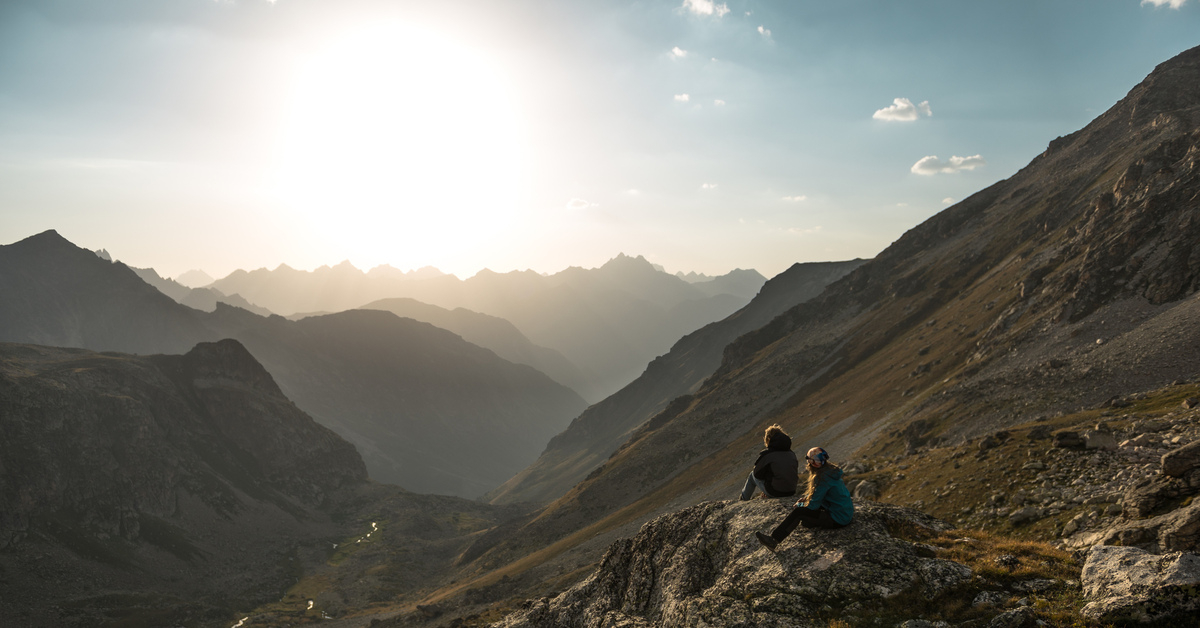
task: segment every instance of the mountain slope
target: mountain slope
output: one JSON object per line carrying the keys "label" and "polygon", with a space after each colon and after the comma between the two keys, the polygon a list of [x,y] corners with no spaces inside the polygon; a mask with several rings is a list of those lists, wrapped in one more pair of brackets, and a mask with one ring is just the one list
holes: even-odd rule
{"label": "mountain slope", "polygon": [[462,308],[450,310],[406,298],[380,299],[364,305],[360,309],[389,311],[399,316],[425,322],[458,334],[471,343],[493,351],[499,356],[513,363],[529,365],[562,384],[577,391],[590,389],[590,385],[578,368],[558,352],[548,348],[535,345],[509,322],[498,317],[481,314]]}
{"label": "mountain slope", "polygon": [[[798,449],[821,444],[839,461],[859,455],[904,456],[1129,392],[1148,389],[1200,371],[1200,351],[1186,349],[1200,333],[1194,302],[1200,274],[1200,54],[1197,47],[1161,65],[1121,101],[1081,131],[1059,139],[1019,173],[972,196],[912,229],[870,262],[726,348],[721,366],[692,397],[652,420],[601,467],[505,542],[495,543],[479,564],[502,565],[539,547],[543,561],[558,561],[557,569],[594,561],[597,542],[658,513],[707,498],[732,496],[744,477],[765,425],[778,422],[790,432]],[[538,564],[528,559],[504,569],[511,576]]]}
{"label": "mountain slope", "polygon": [[152,268],[130,268],[145,281],[176,301],[195,309],[211,312],[216,308],[216,303],[220,302],[247,310],[263,316],[268,316],[272,314],[269,310],[255,305],[236,294],[226,295],[214,289],[208,288],[189,288],[172,279],[163,278]]}
{"label": "mountain slope", "polygon": [[[283,389],[300,407],[362,449],[373,478],[398,483],[412,490],[475,497],[493,488],[534,460],[544,444],[587,405],[576,394],[527,366],[515,365],[444,330],[382,312],[351,312],[294,322],[275,316],[266,318],[220,303],[211,314],[180,305],[140,279],[124,265],[107,262],[49,232],[0,248],[0,285],[6,298],[0,301],[0,341],[71,345],[97,350],[122,350],[142,353],[177,352],[180,344],[236,337],[261,361]],[[394,351],[383,355],[382,346]]]}
{"label": "mountain slope", "polygon": [[97,606],[119,607],[122,589],[165,607],[189,604],[201,617],[232,604],[250,605],[277,594],[289,577],[281,564],[294,544],[340,533],[325,511],[337,494],[355,490],[367,481],[364,465],[352,446],[302,413],[284,397],[267,373],[236,340],[200,345],[183,356],[133,356],[0,343],[0,549],[0,573],[22,575],[0,579],[0,609],[9,620],[26,625],[64,625],[65,616],[93,612],[89,598],[115,597]]}
{"label": "mountain slope", "polygon": [[562,495],[610,456],[638,428],[675,398],[693,391],[719,367],[723,348],[738,336],[761,326],[783,311],[820,293],[824,287],[862,264],[863,260],[797,264],[767,282],[751,302],[724,320],[710,324],[680,339],[668,353],[653,360],[640,377],[617,393],[590,407],[570,424],[568,429],[552,439],[538,461],[488,495],[494,504],[521,501],[549,501]]}

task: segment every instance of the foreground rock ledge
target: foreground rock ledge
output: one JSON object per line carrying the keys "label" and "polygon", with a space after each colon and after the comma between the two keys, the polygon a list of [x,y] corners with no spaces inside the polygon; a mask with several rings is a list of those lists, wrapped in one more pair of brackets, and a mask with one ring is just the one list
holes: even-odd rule
{"label": "foreground rock ledge", "polygon": [[749,502],[707,502],[648,522],[635,537],[611,545],[595,574],[553,599],[543,599],[496,625],[510,628],[574,626],[590,628],[657,626],[812,626],[822,608],[872,603],[904,593],[932,597],[971,578],[971,570],[963,564],[931,557],[922,546],[893,537],[887,529],[908,525],[934,530],[948,529],[947,524],[915,510],[869,502],[856,503],[856,521],[842,530],[798,530],[773,553],[763,548],[754,537],[755,530],[770,530],[789,511],[789,501],[757,500]]}
{"label": "foreground rock ledge", "polygon": [[1091,600],[1081,611],[1085,617],[1107,622],[1159,622],[1187,616],[1200,610],[1200,555],[1177,552],[1157,556],[1134,547],[1096,546],[1089,551],[1082,575],[1085,597]]}

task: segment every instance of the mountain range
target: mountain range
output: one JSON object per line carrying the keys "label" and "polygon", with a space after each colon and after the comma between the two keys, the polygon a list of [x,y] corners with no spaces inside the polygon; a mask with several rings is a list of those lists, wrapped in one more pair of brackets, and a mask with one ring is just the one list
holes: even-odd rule
{"label": "mountain range", "polygon": [[712,321],[719,320],[746,304],[766,280],[756,271],[739,270],[704,282],[690,283],[657,269],[642,257],[620,255],[595,269],[570,268],[547,277],[532,271],[497,273],[486,269],[463,281],[449,274],[429,278],[380,272],[379,268],[363,274],[347,262],[308,273],[282,266],[274,270],[238,271],[207,286],[224,294],[237,294],[276,313],[330,312],[359,307],[382,298],[407,298],[450,310],[462,308],[508,320],[534,344],[560,352],[584,375],[573,388],[590,402],[597,402],[635,379],[649,361],[667,351],[678,338]]}
{"label": "mountain range", "polygon": [[211,314],[182,306],[149,285],[123,264],[108,262],[49,231],[0,248],[0,288],[7,298],[0,302],[0,341],[142,353],[184,353],[200,342],[236,337],[262,362],[286,394],[311,415],[359,447],[373,479],[400,484],[409,490],[475,497],[496,486],[535,459],[545,443],[587,405],[574,393],[529,366],[513,364],[444,330],[382,311],[351,311],[292,322],[278,316],[264,317],[219,302]]}

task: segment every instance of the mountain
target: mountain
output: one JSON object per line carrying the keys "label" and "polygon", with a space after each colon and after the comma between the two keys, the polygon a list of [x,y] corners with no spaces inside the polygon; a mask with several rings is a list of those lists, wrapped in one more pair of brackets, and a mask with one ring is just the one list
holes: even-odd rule
{"label": "mountain", "polygon": [[606,460],[637,429],[674,399],[692,392],[719,367],[724,347],[741,335],[760,327],[790,307],[816,296],[829,284],[861,265],[865,260],[797,264],[768,281],[749,304],[723,320],[708,325],[680,339],[668,353],[653,360],[639,378],[618,392],[590,407],[570,424],[567,430],[553,438],[535,463],[487,495],[494,503],[508,503],[518,501],[546,502],[561,496]]}
{"label": "mountain", "polygon": [[292,321],[277,317],[265,318],[221,304],[208,320],[214,327],[242,341],[278,379],[284,392],[305,410],[358,447],[374,480],[396,483],[416,492],[477,497],[534,461],[544,444],[586,406],[580,396],[529,366],[514,364],[446,330],[384,311],[356,310]]}
{"label": "mountain", "polygon": [[174,281],[188,288],[198,288],[206,286],[214,281],[214,278],[204,271],[199,269],[192,269],[181,274],[173,279]]}
{"label": "mountain", "polygon": [[366,469],[353,447],[291,405],[268,374],[238,342],[202,343],[183,356],[140,356],[0,343],[0,549],[0,607],[8,621],[25,625],[62,625],[67,615],[95,613],[89,606],[127,606],[111,596],[132,595],[142,600],[132,605],[191,606],[190,613],[206,616],[229,604],[256,605],[288,583],[286,557],[296,543],[314,541],[340,532],[325,510],[340,495],[366,483]]}
{"label": "mountain", "polygon": [[268,310],[252,304],[237,294],[225,295],[215,289],[207,288],[189,288],[174,280],[162,277],[152,268],[130,268],[145,281],[176,301],[192,308],[209,312],[214,311],[218,302],[224,303],[250,311],[263,316],[269,316],[273,314]]}
{"label": "mountain", "polygon": [[[1160,65],[1115,106],[1079,131],[1056,140],[1020,172],[975,194],[910,230],[876,257],[830,285],[817,297],[796,306],[725,347],[720,367],[689,397],[681,397],[652,419],[588,477],[506,538],[496,540],[475,561],[494,570],[458,586],[465,589],[499,576],[542,579],[593,564],[605,543],[658,515],[708,499],[730,499],[743,482],[766,425],[780,423],[799,449],[821,444],[838,463],[865,458],[891,467],[880,479],[896,484],[926,460],[944,460],[924,481],[937,483],[937,495],[970,492],[966,507],[982,507],[995,489],[955,474],[961,463],[944,452],[950,447],[987,457],[987,448],[1011,438],[1011,426],[1051,422],[1061,413],[1081,420],[1103,420],[1096,407],[1140,391],[1160,388],[1200,373],[1200,296],[1200,79],[1200,47]],[[1043,485],[1051,478],[1014,465],[1006,480]],[[1011,455],[1028,456],[1026,449],[1014,444]]]}
{"label": "mountain", "polygon": [[219,302],[211,314],[180,305],[145,282],[124,264],[107,262],[50,231],[0,248],[0,286],[6,298],[0,301],[0,340],[143,353],[182,353],[181,344],[237,338],[260,360],[290,398],[309,414],[360,448],[373,479],[400,484],[411,490],[477,497],[534,461],[548,439],[563,429],[586,405],[579,396],[528,366],[513,364],[446,331],[381,311],[355,311],[292,322],[277,316],[263,317]]}
{"label": "mountain", "polygon": [[406,296],[406,285],[411,282],[458,283],[456,278],[431,267],[405,272],[384,264],[365,272],[356,268],[347,260],[333,266],[322,266],[312,271],[300,271],[283,264],[272,270],[262,268],[252,271],[238,270],[206,286],[227,294],[240,294],[251,301],[282,315],[320,311],[333,312],[356,308],[366,303],[384,298]]}
{"label": "mountain", "polygon": [[501,273],[484,270],[464,281],[449,275],[434,278],[394,280],[375,276],[377,269],[365,274],[346,263],[308,273],[282,266],[274,270],[238,271],[210,286],[223,292],[240,294],[252,301],[279,313],[345,310],[382,298],[408,298],[447,309],[462,308],[506,319],[535,344],[558,351],[581,370],[591,387],[575,387],[590,402],[598,401],[635,379],[649,361],[667,351],[678,338],[708,323],[725,317],[747,303],[764,279],[754,271],[739,271],[697,286],[660,271],[643,258],[620,255],[596,269],[571,268],[547,277],[532,271]]}
{"label": "mountain", "polygon": [[509,322],[503,319],[460,308],[449,310],[406,298],[376,300],[365,305],[359,309],[389,311],[398,316],[428,323],[459,335],[472,344],[491,350],[504,359],[517,364],[526,364],[546,374],[559,383],[577,391],[590,391],[592,387],[578,368],[558,352],[534,344]]}

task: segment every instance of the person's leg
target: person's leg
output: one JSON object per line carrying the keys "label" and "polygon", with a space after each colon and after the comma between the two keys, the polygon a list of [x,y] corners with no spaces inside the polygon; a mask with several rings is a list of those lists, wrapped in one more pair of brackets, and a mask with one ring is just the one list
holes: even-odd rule
{"label": "person's leg", "polygon": [[743,502],[752,498],[757,487],[756,479],[752,472],[747,479],[742,491],[740,498]]}
{"label": "person's leg", "polygon": [[806,527],[811,527],[808,522],[819,520],[820,515],[818,511],[814,511],[805,507],[794,508],[790,514],[773,530],[770,536],[778,542],[781,542],[789,536],[795,529],[799,525],[803,522]]}

